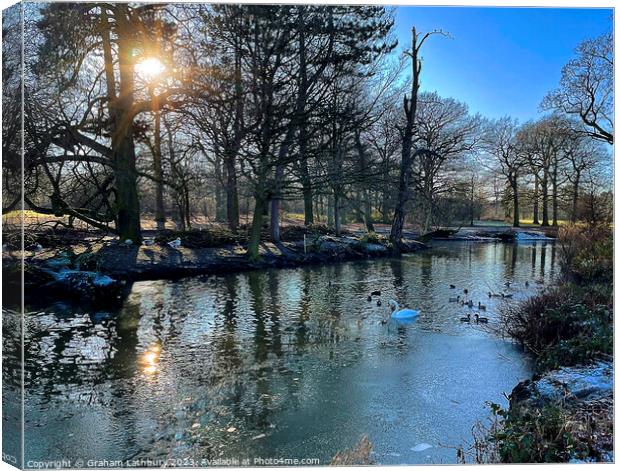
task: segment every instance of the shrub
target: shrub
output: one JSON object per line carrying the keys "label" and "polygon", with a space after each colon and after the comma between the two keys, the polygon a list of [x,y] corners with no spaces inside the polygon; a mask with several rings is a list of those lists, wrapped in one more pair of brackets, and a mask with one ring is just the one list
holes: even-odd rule
{"label": "shrub", "polygon": [[493,415],[500,417],[501,425],[489,436],[489,440],[498,444],[498,450],[502,462],[515,463],[541,463],[568,462],[577,451],[575,442],[568,426],[569,421],[565,412],[562,408],[555,406],[546,406],[540,409],[530,409],[515,411],[508,411],[495,404],[491,404]]}
{"label": "shrub", "polygon": [[613,344],[613,335],[612,312],[609,306],[600,304],[589,305],[584,303],[584,291],[573,285],[569,284],[532,298],[513,308],[504,310],[502,314],[504,332],[518,341],[536,356],[536,370],[544,371],[562,366],[579,364],[595,358],[601,354],[608,354],[612,352]]}
{"label": "shrub", "polygon": [[362,237],[360,241],[364,243],[367,243],[380,244],[384,241],[384,237],[380,236],[380,235],[373,231],[370,231]]}
{"label": "shrub", "polygon": [[595,225],[583,226],[571,224],[561,228],[558,235],[560,246],[560,257],[564,275],[569,278],[583,284],[596,282],[609,283],[613,282],[613,234],[611,228],[607,225]]}

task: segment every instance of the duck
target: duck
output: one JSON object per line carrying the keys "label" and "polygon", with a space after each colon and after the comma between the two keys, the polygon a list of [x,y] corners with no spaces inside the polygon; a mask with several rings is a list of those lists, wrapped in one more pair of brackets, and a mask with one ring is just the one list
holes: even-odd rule
{"label": "duck", "polygon": [[513,296],[513,294],[511,293],[507,294],[505,293],[501,293],[501,297],[504,298],[512,298]]}
{"label": "duck", "polygon": [[455,285],[451,284],[449,286],[450,289],[454,289],[457,287]]}
{"label": "duck", "polygon": [[489,298],[494,297],[503,297],[503,294],[494,293],[489,291],[488,294]]}
{"label": "duck", "polygon": [[376,303],[377,306],[381,306],[382,304],[381,299],[378,299]]}
{"label": "duck", "polygon": [[459,295],[455,297],[449,297],[449,302],[459,302],[460,300],[460,295]]}
{"label": "duck", "polygon": [[181,247],[181,241],[180,237],[177,237],[175,240],[168,242],[168,244],[171,248],[175,248],[176,249],[180,247]]}
{"label": "duck", "polygon": [[473,301],[471,300],[470,299],[467,303],[467,305],[469,308],[473,308]]}
{"label": "duck", "polygon": [[486,306],[481,304],[480,300],[478,303],[478,309],[481,310],[486,311]]}
{"label": "duck", "polygon": [[471,314],[467,314],[467,316],[465,317],[461,317],[460,320],[462,322],[470,322],[471,320]]}
{"label": "duck", "polygon": [[367,300],[369,302],[373,301],[372,300],[372,296],[370,295],[368,295]]}
{"label": "duck", "polygon": [[463,292],[464,294],[468,294],[468,289],[464,289]]}
{"label": "duck", "polygon": [[375,290],[371,292],[371,296],[380,296],[381,294],[381,290]]}
{"label": "duck", "polygon": [[525,287],[529,287],[529,281],[525,281]]}
{"label": "duck", "polygon": [[510,288],[511,282],[507,281],[503,284],[508,288]]}
{"label": "duck", "polygon": [[477,314],[475,314],[475,322],[478,323],[488,323],[488,318],[484,317],[481,317]]}

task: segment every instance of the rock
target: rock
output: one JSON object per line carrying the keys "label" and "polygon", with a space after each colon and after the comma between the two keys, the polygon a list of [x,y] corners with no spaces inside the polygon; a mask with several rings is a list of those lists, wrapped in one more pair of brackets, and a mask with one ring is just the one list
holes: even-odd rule
{"label": "rock", "polygon": [[388,252],[388,251],[387,247],[381,244],[375,243],[367,243],[365,247],[365,250],[367,254],[379,256],[377,255],[382,255]]}
{"label": "rock", "polygon": [[72,266],[73,260],[75,258],[75,254],[71,251],[66,250],[59,253],[53,257],[46,260],[43,264],[46,267],[53,270],[59,270],[64,268],[68,268]]}
{"label": "rock", "polygon": [[605,398],[613,394],[613,365],[606,361],[601,361],[595,364],[587,366],[567,367],[552,371],[545,374],[537,380],[529,380],[519,383],[513,390],[510,396],[510,407],[528,407],[541,408],[549,404],[567,404],[572,402],[597,400]]}
{"label": "rock", "polygon": [[[33,271],[38,275],[34,277],[40,281],[34,286],[32,277],[28,281],[30,286],[29,290],[31,293],[38,290],[41,293],[58,291],[85,300],[97,300],[103,302],[109,302],[117,299],[122,287],[121,283],[106,275],[97,272],[89,271],[83,271],[64,268],[57,272],[46,268],[41,267]],[[42,274],[46,276],[47,283],[40,283]]]}

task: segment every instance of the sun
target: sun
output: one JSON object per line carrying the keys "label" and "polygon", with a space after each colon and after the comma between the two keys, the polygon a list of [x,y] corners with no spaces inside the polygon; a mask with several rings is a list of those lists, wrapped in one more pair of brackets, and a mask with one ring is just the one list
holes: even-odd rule
{"label": "sun", "polygon": [[141,77],[145,80],[152,80],[164,72],[165,66],[158,58],[154,57],[150,57],[142,60],[136,64],[136,71],[140,77]]}

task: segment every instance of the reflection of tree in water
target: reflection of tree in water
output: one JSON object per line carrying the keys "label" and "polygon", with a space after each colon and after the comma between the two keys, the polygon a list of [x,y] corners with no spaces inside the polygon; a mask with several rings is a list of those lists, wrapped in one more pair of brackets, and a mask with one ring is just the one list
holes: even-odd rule
{"label": "reflection of tree in water", "polygon": [[[301,353],[306,345],[308,338],[308,330],[307,323],[310,318],[310,312],[312,300],[311,291],[312,280],[313,276],[311,270],[304,270],[301,275],[301,291],[300,308],[297,325],[295,332],[295,345],[298,353]],[[331,296],[332,289],[330,285],[328,292],[328,297]]]}
{"label": "reflection of tree in water", "polygon": [[540,252],[540,279],[544,279],[545,272],[546,256],[546,244],[542,243],[541,245]]}

